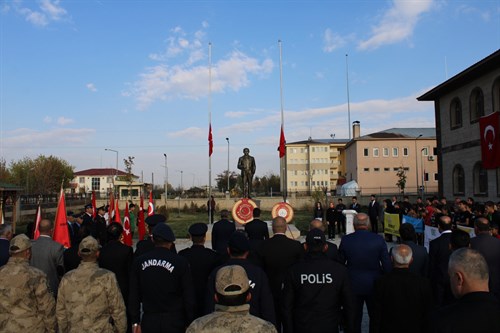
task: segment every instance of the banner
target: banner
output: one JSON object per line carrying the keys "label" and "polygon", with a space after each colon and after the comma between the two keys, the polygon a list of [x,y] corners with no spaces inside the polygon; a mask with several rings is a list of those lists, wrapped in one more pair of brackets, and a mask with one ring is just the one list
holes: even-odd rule
{"label": "banner", "polygon": [[464,231],[468,233],[470,237],[471,238],[472,238],[476,237],[475,233],[474,228],[467,227],[463,226],[461,226],[457,224],[457,229],[463,230]]}
{"label": "banner", "polygon": [[423,233],[424,231],[424,226],[423,219],[420,219],[412,217],[405,215],[403,215],[402,222],[403,223],[409,223],[413,225],[416,233]]}
{"label": "banner", "polygon": [[394,214],[384,213],[384,233],[387,234],[391,234],[396,236],[399,237],[399,229],[400,225],[399,214]]}
{"label": "banner", "polygon": [[440,236],[440,233],[437,227],[425,226],[424,233],[424,245],[426,248],[428,253],[429,249],[429,243],[434,239]]}

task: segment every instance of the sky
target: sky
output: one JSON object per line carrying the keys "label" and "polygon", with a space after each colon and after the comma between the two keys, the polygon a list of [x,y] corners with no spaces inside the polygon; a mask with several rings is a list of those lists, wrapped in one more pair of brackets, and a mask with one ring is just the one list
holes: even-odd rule
{"label": "sky", "polygon": [[[435,127],[433,102],[417,102],[417,97],[500,48],[500,0],[391,0],[310,0],[306,1],[252,0],[187,1],[83,0],[0,0],[0,157],[9,163],[23,158],[52,155],[64,159],[78,171],[91,168],[115,168],[117,155],[119,169],[124,170],[123,159],[134,156],[133,172],[145,181],[163,184],[167,173],[170,185],[187,187],[208,185],[210,165],[212,178],[228,169],[237,171],[237,160],[246,146],[257,161],[257,176],[279,173],[278,144],[283,109],[284,129],[287,142],[324,138],[348,139],[350,124],[357,119],[361,124],[361,135],[396,127]],[[210,161],[208,155],[208,129],[210,119],[213,130],[214,151]]]}

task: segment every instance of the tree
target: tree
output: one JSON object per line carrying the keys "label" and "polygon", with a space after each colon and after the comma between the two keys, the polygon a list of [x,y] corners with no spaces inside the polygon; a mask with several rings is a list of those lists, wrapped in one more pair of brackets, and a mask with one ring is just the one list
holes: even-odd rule
{"label": "tree", "polygon": [[130,200],[131,198],[131,185],[134,179],[134,176],[132,172],[132,167],[134,164],[134,158],[136,158],[132,156],[128,156],[128,158],[123,160],[125,165],[126,175],[122,177],[128,184],[128,193]]}
{"label": "tree", "polygon": [[[227,188],[227,183],[228,171],[226,170],[216,175],[215,182],[216,180],[216,186],[219,191],[223,192],[228,189]],[[235,188],[238,183],[238,174],[233,171],[229,173],[229,185],[230,189],[231,189]]]}
{"label": "tree", "polygon": [[396,175],[398,178],[398,180],[396,184],[398,187],[401,193],[404,194],[405,187],[407,179],[406,173],[404,167],[402,166],[400,166],[396,174]]}
{"label": "tree", "polygon": [[11,181],[11,175],[9,170],[7,167],[5,159],[1,158],[0,159],[0,182],[6,183],[10,183]]}

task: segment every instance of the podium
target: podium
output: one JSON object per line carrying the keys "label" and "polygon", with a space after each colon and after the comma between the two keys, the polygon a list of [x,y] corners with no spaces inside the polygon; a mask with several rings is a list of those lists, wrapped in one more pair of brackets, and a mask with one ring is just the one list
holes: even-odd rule
{"label": "podium", "polygon": [[355,215],[357,214],[357,211],[353,210],[343,210],[342,213],[346,218],[346,235],[354,232],[353,220]]}

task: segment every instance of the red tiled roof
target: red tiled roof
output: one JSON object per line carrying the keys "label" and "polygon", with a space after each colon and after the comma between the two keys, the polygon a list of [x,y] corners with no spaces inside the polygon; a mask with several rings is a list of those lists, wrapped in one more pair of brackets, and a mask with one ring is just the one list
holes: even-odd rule
{"label": "red tiled roof", "polygon": [[79,171],[74,173],[74,176],[114,176],[115,174],[119,176],[124,176],[128,173],[118,170],[117,173],[115,168],[93,168],[95,169],[90,169]]}

